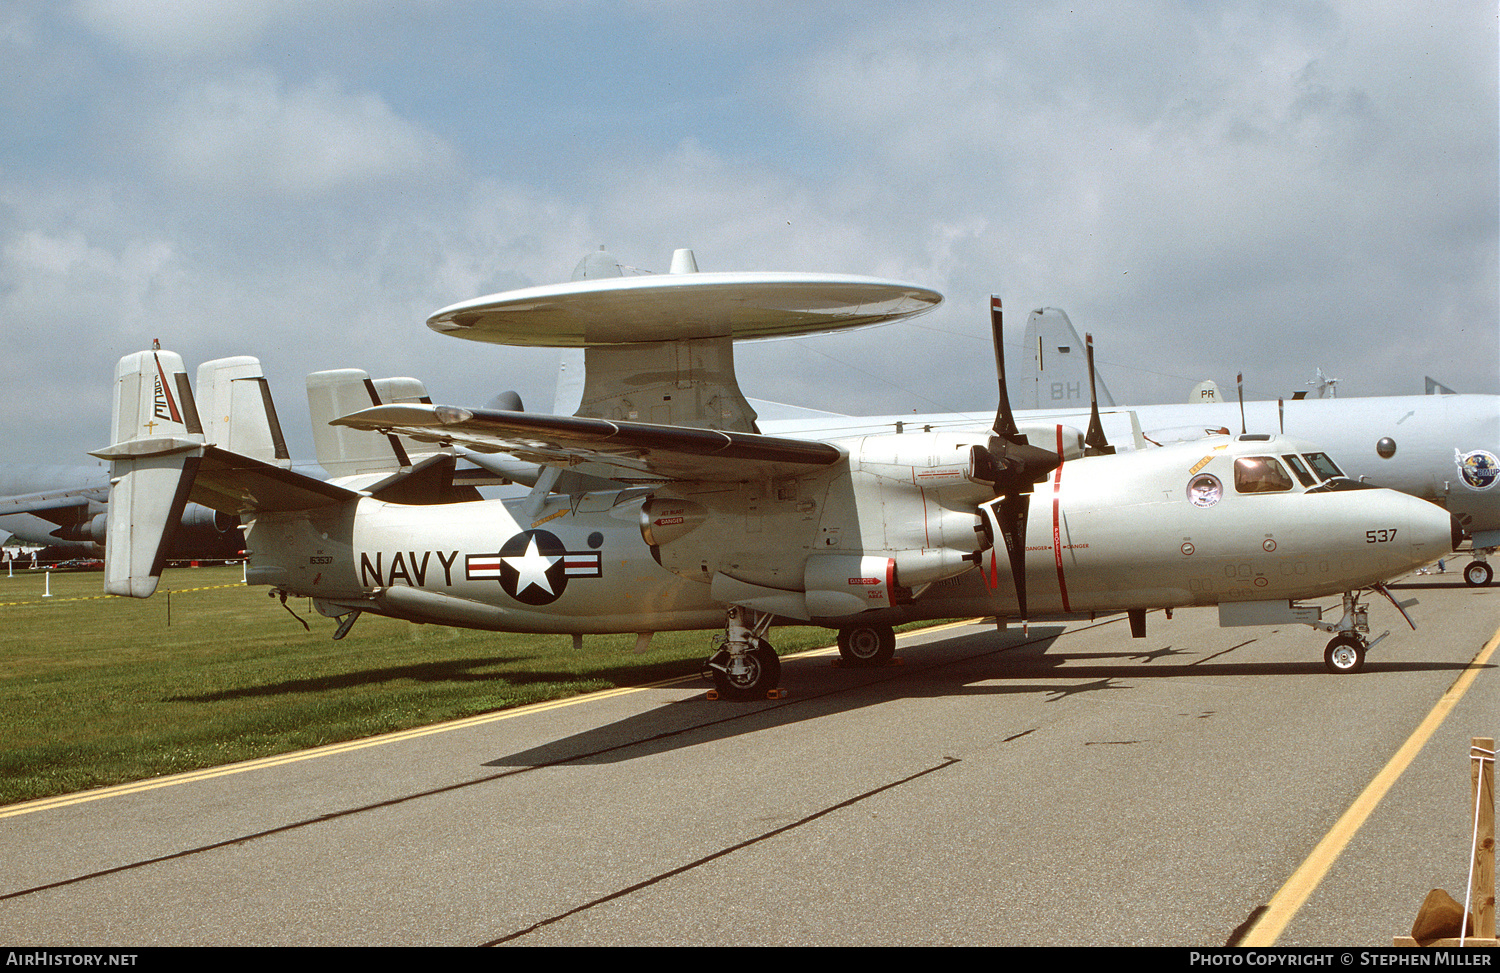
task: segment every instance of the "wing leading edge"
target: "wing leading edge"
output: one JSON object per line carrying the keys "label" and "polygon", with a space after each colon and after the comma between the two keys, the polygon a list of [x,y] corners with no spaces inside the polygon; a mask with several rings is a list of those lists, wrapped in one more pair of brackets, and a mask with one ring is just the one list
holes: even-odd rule
{"label": "wing leading edge", "polygon": [[471,410],[445,406],[404,404],[373,407],[333,420],[333,424],[400,435],[426,441],[459,444],[483,451],[504,451],[528,461],[551,465],[598,462],[626,471],[619,479],[623,481],[657,482],[675,480],[726,482],[801,474],[839,462],[846,453],[834,445],[740,432],[579,417],[550,416],[491,410]]}

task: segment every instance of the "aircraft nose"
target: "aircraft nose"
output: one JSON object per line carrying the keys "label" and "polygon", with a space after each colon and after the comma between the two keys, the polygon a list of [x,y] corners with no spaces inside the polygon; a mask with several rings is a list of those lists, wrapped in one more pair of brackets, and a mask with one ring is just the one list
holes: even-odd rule
{"label": "aircraft nose", "polygon": [[1401,570],[1413,569],[1442,557],[1454,550],[1464,536],[1455,516],[1437,504],[1405,494],[1389,493],[1383,508],[1393,529],[1389,536],[1391,543],[1385,543],[1386,532],[1379,528],[1365,533],[1369,554],[1379,557],[1390,557],[1392,567],[1398,561],[1405,562]]}

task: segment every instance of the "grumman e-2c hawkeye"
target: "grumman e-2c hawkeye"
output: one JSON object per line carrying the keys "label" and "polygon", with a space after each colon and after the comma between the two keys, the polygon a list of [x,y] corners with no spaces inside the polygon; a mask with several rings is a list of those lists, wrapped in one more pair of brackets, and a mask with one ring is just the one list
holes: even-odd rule
{"label": "grumman e-2c hawkeye", "polygon": [[[163,420],[162,396],[190,397],[180,357],[164,350],[128,355],[118,365],[113,446],[94,454],[113,462],[105,590],[143,598],[154,592],[172,514],[189,500],[242,518],[249,554],[248,579],[282,595],[309,596],[344,636],[361,613],[496,631],[649,634],[661,630],[722,629],[706,667],[726,697],[759,698],[779,685],[780,663],[765,637],[773,620],[835,627],[844,658],[855,665],[885,662],[894,649],[891,625],[908,620],[981,615],[1020,619],[1126,612],[1140,635],[1146,609],[1219,604],[1224,624],[1304,622],[1337,633],[1324,658],[1335,672],[1362,666],[1368,627],[1360,592],[1451,550],[1456,528],[1449,515],[1430,503],[1381,489],[1354,489],[1314,446],[1282,438],[1230,437],[1115,456],[1097,428],[1016,427],[1005,389],[998,300],[994,312],[1000,404],[992,431],[978,433],[906,432],[817,441],[762,436],[732,372],[733,339],[837,330],[921,313],[942,299],[923,287],[861,277],[783,274],[701,274],[680,251],[671,275],[594,280],[510,292],[452,306],[429,319],[434,329],[486,341],[586,347],[586,393],[574,417],[405,403],[376,405],[335,420],[342,427],[429,445],[430,454],[382,478],[325,482],[288,470],[258,449],[256,398],[231,396],[236,449],[207,440],[199,428]],[[536,487],[523,499],[438,503],[459,447],[516,457],[541,467]],[[1335,624],[1296,600],[1344,594],[1344,616]],[[580,463],[608,490],[553,492]],[[200,389],[228,377],[211,362],[200,369]]]}

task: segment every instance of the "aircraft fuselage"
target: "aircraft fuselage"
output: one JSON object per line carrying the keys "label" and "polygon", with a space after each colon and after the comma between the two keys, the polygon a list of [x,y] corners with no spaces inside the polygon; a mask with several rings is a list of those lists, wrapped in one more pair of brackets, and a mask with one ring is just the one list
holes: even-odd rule
{"label": "aircraft fuselage", "polygon": [[[850,459],[831,470],[779,482],[695,484],[551,498],[527,518],[524,499],[413,507],[367,499],[294,514],[261,513],[249,524],[250,580],[316,599],[326,615],[361,610],[419,621],[505,631],[599,633],[718,628],[727,602],[741,604],[788,619],[838,627],[855,619],[891,622],[961,615],[1017,615],[1015,587],[1006,558],[984,543],[973,505],[989,496],[966,467],[973,437],[934,432],[843,441]],[[1368,585],[1442,556],[1453,544],[1452,519],[1435,505],[1390,490],[1309,488],[1291,478],[1311,447],[1284,438],[1249,442],[1219,438],[1115,456],[1071,458],[1034,491],[1025,536],[1031,616],[1321,597]],[[1285,471],[1273,490],[1245,487],[1240,467],[1270,459]]]}

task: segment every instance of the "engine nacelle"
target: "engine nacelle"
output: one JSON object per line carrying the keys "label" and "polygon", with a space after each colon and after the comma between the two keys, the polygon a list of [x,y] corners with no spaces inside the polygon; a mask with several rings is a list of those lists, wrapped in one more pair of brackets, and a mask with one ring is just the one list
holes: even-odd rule
{"label": "engine nacelle", "polygon": [[689,500],[665,497],[653,497],[643,504],[640,511],[640,527],[642,536],[649,547],[657,548],[678,539],[702,526],[709,519],[709,511],[702,505]]}
{"label": "engine nacelle", "polygon": [[[986,545],[979,505],[995,498],[993,477],[976,456],[987,458],[988,429],[971,432],[919,432],[861,437],[839,442],[849,458],[844,465],[799,476],[762,482],[677,484],[645,501],[640,510],[640,534],[662,566],[684,578],[718,586],[726,597],[761,597],[784,613],[789,602],[776,593],[804,593],[808,612],[815,617],[839,617],[902,603],[929,585],[974,570]],[[1072,427],[1050,426],[1028,430],[1046,447],[1082,455],[1083,434]]]}
{"label": "engine nacelle", "polygon": [[1073,426],[1058,424],[1045,424],[1032,423],[1023,425],[1018,424],[1018,431],[1027,438],[1030,445],[1054,451],[1060,455],[1065,462],[1075,460],[1085,455],[1085,432]]}
{"label": "engine nacelle", "polygon": [[895,559],[886,557],[852,554],[848,555],[813,555],[807,559],[804,582],[807,609],[811,616],[828,617],[841,617],[872,609],[891,607],[896,601]]}

